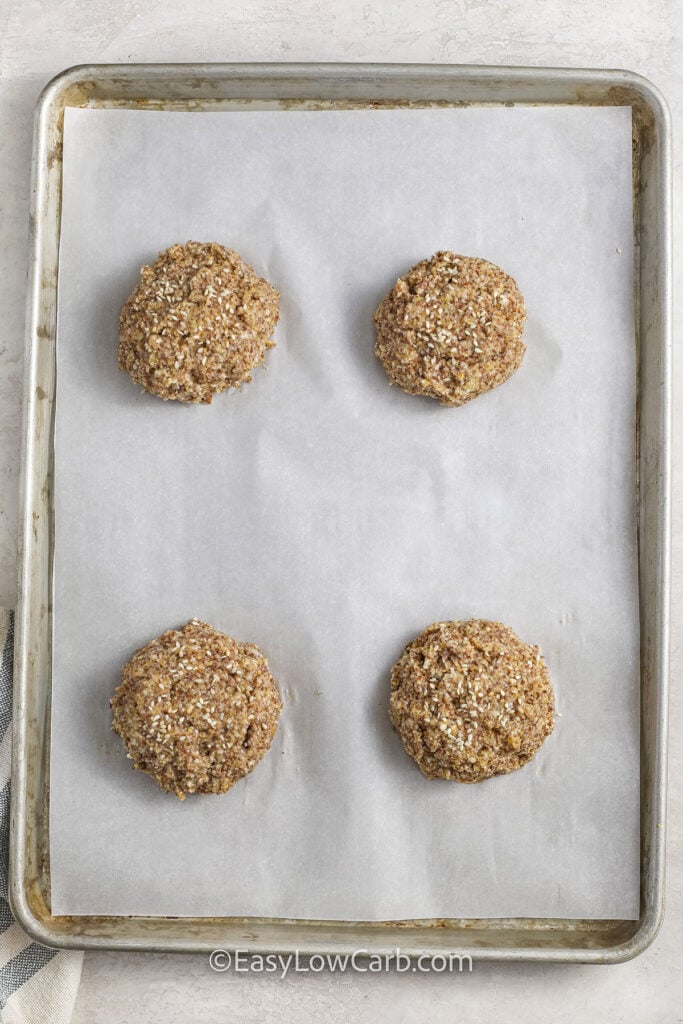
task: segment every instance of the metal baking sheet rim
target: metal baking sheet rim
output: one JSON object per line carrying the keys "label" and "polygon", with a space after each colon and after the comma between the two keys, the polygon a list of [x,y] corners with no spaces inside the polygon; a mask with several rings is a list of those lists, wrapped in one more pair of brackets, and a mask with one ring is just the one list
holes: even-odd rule
{"label": "metal baking sheet rim", "polygon": [[[667,705],[669,663],[671,364],[671,126],[667,103],[650,81],[628,71],[443,65],[293,64],[174,64],[165,65],[86,65],[66,70],[46,86],[36,107],[33,151],[20,502],[18,607],[16,616],[9,896],[15,918],[33,939],[50,947],[190,952],[245,948],[252,952],[389,954],[398,949],[414,957],[451,952],[474,959],[614,963],[640,955],[655,938],[663,917],[665,846]],[[634,211],[638,396],[638,498],[641,631],[641,913],[638,921],[507,919],[461,919],[372,923],[243,918],[52,917],[51,913],[48,844],[52,511],[52,438],[54,407],[56,307],[60,217],[63,114],[65,106],[119,106],[161,109],[222,109],[248,103],[287,107],[546,104],[631,105],[634,125]]]}

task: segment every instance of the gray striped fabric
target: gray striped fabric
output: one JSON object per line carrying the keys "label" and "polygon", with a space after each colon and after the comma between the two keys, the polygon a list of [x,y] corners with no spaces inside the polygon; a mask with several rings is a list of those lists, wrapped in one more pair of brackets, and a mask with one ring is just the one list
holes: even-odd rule
{"label": "gray striped fabric", "polygon": [[80,977],[83,954],[78,952],[59,952],[33,942],[14,921],[8,903],[8,874],[9,812],[11,754],[13,628],[13,614],[0,608],[0,1019],[3,1024],[67,1024],[71,1019]]}

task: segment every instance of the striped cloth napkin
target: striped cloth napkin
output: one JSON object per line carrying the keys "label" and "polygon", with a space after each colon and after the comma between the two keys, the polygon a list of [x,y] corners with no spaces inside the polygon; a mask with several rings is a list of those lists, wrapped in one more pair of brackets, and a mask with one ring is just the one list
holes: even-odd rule
{"label": "striped cloth napkin", "polygon": [[59,951],[34,943],[14,921],[8,903],[8,847],[9,841],[12,691],[13,613],[0,609],[0,1021],[4,1024],[67,1024],[71,1019],[80,980],[83,953],[75,951]]}

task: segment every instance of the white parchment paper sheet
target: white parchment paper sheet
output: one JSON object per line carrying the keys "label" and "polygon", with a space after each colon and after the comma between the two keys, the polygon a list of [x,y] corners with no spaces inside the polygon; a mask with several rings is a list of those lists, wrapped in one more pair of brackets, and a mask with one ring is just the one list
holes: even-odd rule
{"label": "white parchment paper sheet", "polygon": [[[76,914],[258,915],[352,919],[457,916],[637,917],[638,908],[638,642],[634,489],[635,383],[632,290],[630,115],[629,109],[520,109],[179,113],[66,110],[59,295],[51,827],[52,911]],[[273,748],[254,774],[225,796],[177,800],[132,768],[110,726],[109,702],[123,662],[143,643],[195,615],[263,647],[286,704]],[[387,719],[389,670],[405,643],[433,620],[473,616],[499,618],[544,651],[557,692],[557,728],[530,767],[475,787],[423,779]],[[175,241],[216,240],[235,248],[282,291],[282,319],[275,348],[250,385],[201,409],[166,403],[140,393],[116,364],[118,314],[144,263]],[[515,276],[528,303],[527,357],[513,380],[464,408],[450,410],[391,388],[373,353],[372,312],[398,275],[439,248],[488,257]]]}

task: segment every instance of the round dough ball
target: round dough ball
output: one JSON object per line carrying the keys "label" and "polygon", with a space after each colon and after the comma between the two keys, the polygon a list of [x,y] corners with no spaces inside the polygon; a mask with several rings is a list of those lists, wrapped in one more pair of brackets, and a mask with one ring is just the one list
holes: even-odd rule
{"label": "round dough ball", "polygon": [[135,767],[151,775],[161,788],[183,799],[187,793],[223,793],[252,771],[271,746],[283,704],[264,656],[256,646],[240,642],[194,618],[179,630],[169,630],[138,651],[122,669],[122,680],[111,701],[114,729],[122,738]]}
{"label": "round dough ball", "polygon": [[175,245],[160,254],[154,264],[141,268],[140,281],[121,311],[118,359],[120,369],[126,371],[144,390],[165,400],[172,399],[187,403],[210,403],[213,395],[251,380],[251,370],[263,360],[267,349],[274,346],[271,336],[279,319],[279,293],[233,251],[215,243],[188,242],[184,245]]}
{"label": "round dough ball", "polygon": [[538,647],[524,643],[504,624],[483,620],[434,623],[407,646],[391,673],[390,717],[408,752],[427,779],[440,778],[472,783],[514,771],[529,762],[553,728],[553,692],[548,672]]}
{"label": "round dough ball", "polygon": [[400,279],[375,312],[376,340],[375,352],[383,364],[391,382],[410,394],[429,396],[448,406],[459,406],[506,381],[521,365],[525,350],[522,335],[526,317],[524,300],[514,280],[496,265],[485,260],[439,251],[431,258],[419,262]]}

